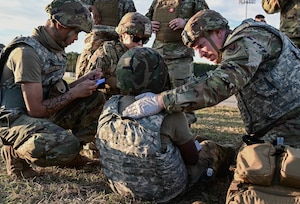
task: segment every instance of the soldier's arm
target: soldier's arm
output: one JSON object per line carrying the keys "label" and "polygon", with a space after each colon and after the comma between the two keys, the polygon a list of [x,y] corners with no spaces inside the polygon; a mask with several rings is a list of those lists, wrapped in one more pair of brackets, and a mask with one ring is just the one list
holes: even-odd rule
{"label": "soldier's arm", "polygon": [[194,13],[198,13],[197,12],[205,9],[209,9],[209,7],[205,0],[197,0],[195,4],[194,11]]}
{"label": "soldier's arm", "polygon": [[251,38],[242,37],[237,41],[226,47],[226,48],[222,54],[222,61],[218,67],[214,70],[207,72],[206,75],[199,78],[192,83],[187,84],[172,90],[161,93],[161,99],[163,100],[163,104],[166,109],[171,112],[184,111],[184,110],[189,111],[212,106],[217,104],[234,94],[249,82],[261,64],[269,54],[275,54],[268,50],[269,49],[278,52],[279,49],[270,47],[270,41],[266,40],[270,37],[263,38],[265,37],[259,33],[262,33],[257,31],[257,35],[252,35]]}
{"label": "soldier's arm", "polygon": [[33,48],[27,45],[21,46],[22,47],[15,48],[9,57],[7,61],[7,66],[12,68],[14,76],[15,83],[20,84],[21,89],[23,98],[28,114],[33,117],[45,117],[59,110],[68,104],[72,101],[78,98],[86,97],[92,94],[96,89],[96,82],[88,79],[56,97],[53,97],[48,99],[45,92],[42,88],[48,87],[49,90],[53,84],[43,83],[43,73],[42,64],[39,57],[36,52]]}
{"label": "soldier's arm", "polygon": [[154,0],[149,8],[147,13],[144,15],[146,16],[151,20],[152,20],[155,6],[157,2],[157,0]]}
{"label": "soldier's arm", "polygon": [[94,0],[81,0],[81,1],[86,8],[90,10],[89,11],[93,14],[93,17],[95,25],[99,25],[101,21],[101,17],[99,12],[96,6],[94,6]]}
{"label": "soldier's arm", "polygon": [[43,99],[42,83],[29,83],[27,82],[21,83],[21,86],[24,100],[28,114],[33,117],[46,117],[56,112],[70,103],[74,100],[78,98],[86,97],[92,95],[93,92],[96,91],[96,85],[95,81],[87,80],[62,94],[56,97],[48,99]]}
{"label": "soldier's arm", "polygon": [[134,2],[131,0],[128,1],[128,0],[127,1],[123,1],[123,10],[122,12],[124,13],[120,16],[122,16],[129,12],[136,12],[136,8]]}
{"label": "soldier's arm", "polygon": [[[161,126],[161,133],[162,137],[167,137],[169,137],[172,142],[179,148],[181,155],[186,165],[194,165],[197,163],[198,159],[198,152],[196,146],[195,147],[194,137],[191,131],[190,130],[187,120],[184,114],[184,113],[179,112],[181,113],[178,113],[168,114],[165,118]],[[162,139],[164,142],[163,138]]]}
{"label": "soldier's arm", "polygon": [[[194,2],[191,1],[191,5],[194,5],[191,9],[193,15],[200,11],[204,9],[209,9],[209,7],[205,0],[197,0]],[[191,16],[188,18],[182,18],[185,20],[185,24],[188,21],[190,17],[193,17]]]}
{"label": "soldier's arm", "polygon": [[206,76],[199,78],[193,82],[161,94],[164,106],[169,111],[195,110],[215,105],[236,93],[250,81],[260,66],[273,66],[276,62],[281,51],[281,42],[279,38],[274,35],[270,38],[271,33],[263,29],[254,30],[250,28],[251,29],[245,29],[234,37],[236,40],[224,48],[222,54],[222,60],[218,67],[214,70],[207,72]]}

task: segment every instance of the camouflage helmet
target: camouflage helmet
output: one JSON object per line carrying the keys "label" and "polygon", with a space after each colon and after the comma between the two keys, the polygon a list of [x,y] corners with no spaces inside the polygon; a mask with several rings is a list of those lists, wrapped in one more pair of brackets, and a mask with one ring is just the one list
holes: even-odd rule
{"label": "camouflage helmet", "polygon": [[128,94],[137,95],[146,92],[160,93],[169,87],[168,84],[168,73],[167,66],[161,56],[157,51],[152,48],[146,47],[136,47],[132,48],[122,55],[117,65],[116,73],[117,77],[117,86],[123,94]]}
{"label": "camouflage helmet", "polygon": [[149,18],[137,12],[128,12],[123,16],[118,25],[116,28],[116,31],[119,35],[123,33],[127,33],[132,35],[136,35],[140,37],[149,38],[151,37],[152,31],[152,26],[151,22]]}
{"label": "camouflage helmet", "polygon": [[216,30],[219,29],[224,28],[228,28],[228,21],[219,13],[213,10],[206,9],[198,12],[193,16],[191,17],[185,26],[185,27],[181,35],[182,35],[182,40],[184,44],[190,47],[191,47],[196,40],[200,37],[207,35],[208,31]]}
{"label": "camouflage helmet", "polygon": [[45,10],[49,15],[49,19],[53,19],[57,21],[63,26],[67,27],[76,28],[80,30],[81,31],[90,32],[93,26],[93,20],[90,11],[85,7],[83,5],[80,0],[53,0],[50,4],[46,6]]}

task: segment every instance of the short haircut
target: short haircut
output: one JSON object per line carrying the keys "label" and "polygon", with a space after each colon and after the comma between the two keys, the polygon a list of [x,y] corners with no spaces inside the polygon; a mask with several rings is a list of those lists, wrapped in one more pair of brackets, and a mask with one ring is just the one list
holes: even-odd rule
{"label": "short haircut", "polygon": [[265,18],[265,16],[261,14],[258,14],[254,17],[256,18],[260,18],[258,19],[262,18]]}

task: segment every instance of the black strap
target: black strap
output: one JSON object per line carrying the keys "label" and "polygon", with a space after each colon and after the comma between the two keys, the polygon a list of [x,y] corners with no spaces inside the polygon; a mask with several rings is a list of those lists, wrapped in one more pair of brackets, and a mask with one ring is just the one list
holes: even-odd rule
{"label": "black strap", "polygon": [[242,138],[244,142],[248,145],[256,144],[260,143],[264,143],[264,140],[261,140],[254,136],[246,135],[245,134]]}

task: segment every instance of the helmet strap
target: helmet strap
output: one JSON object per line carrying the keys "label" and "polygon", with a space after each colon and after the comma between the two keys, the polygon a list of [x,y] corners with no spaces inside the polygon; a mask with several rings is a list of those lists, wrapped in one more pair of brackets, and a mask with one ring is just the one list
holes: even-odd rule
{"label": "helmet strap", "polygon": [[204,36],[209,42],[215,50],[216,52],[217,50],[218,56],[218,63],[220,61],[222,57],[222,53],[219,48],[217,48],[216,44],[212,40],[207,32],[208,31],[204,31]]}
{"label": "helmet strap", "polygon": [[[66,41],[69,36],[69,33],[68,36],[64,39],[62,39],[61,36],[58,31],[55,25],[54,26],[54,21],[51,21],[52,26],[51,27],[52,29],[56,40],[55,40],[57,43],[61,48],[65,48],[66,44]],[[55,21],[55,22],[59,24],[59,22]]]}
{"label": "helmet strap", "polygon": [[63,40],[64,44],[66,44],[67,40],[75,34],[76,32],[73,28]]}

